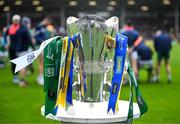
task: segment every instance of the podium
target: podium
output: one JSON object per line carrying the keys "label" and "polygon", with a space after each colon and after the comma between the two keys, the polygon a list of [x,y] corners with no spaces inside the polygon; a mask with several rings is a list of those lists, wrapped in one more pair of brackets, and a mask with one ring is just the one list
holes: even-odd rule
{"label": "podium", "polygon": [[[96,123],[102,124],[107,123],[105,124],[120,123],[128,123],[127,120],[128,111],[129,103],[128,101],[120,100],[119,101],[119,111],[115,114],[107,114],[107,110],[103,108],[107,108],[108,103],[106,102],[93,102],[91,103],[87,102],[73,101],[73,106],[69,107],[69,109],[67,111],[63,110],[58,110],[56,116],[54,116],[50,114],[46,117],[49,119],[60,121],[62,123],[83,123],[95,124]],[[140,117],[140,112],[137,103],[133,103],[133,119],[136,119]],[[44,115],[44,105],[41,109],[41,115]]]}

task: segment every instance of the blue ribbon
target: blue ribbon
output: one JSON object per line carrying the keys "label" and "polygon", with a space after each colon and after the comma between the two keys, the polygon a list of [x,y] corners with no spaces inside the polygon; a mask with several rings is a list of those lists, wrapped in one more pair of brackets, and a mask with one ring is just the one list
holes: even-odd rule
{"label": "blue ribbon", "polygon": [[[82,49],[82,43],[81,45],[82,41],[82,38],[80,33],[75,33],[77,34],[73,35],[71,39],[72,39],[72,42],[75,48],[78,48],[78,46],[81,51],[82,52],[83,52]],[[82,76],[83,74],[84,84],[84,91],[86,92],[87,87],[86,84],[86,74],[84,70],[83,71],[82,69],[83,73]],[[82,60],[84,63],[84,54],[82,53],[83,60]]]}
{"label": "blue ribbon", "polygon": [[[72,57],[70,65],[69,77],[68,86],[66,97],[67,104],[68,102],[71,106],[72,104],[72,90],[73,76],[73,54],[72,52]],[[72,39],[69,37],[68,40],[68,52],[70,48],[70,43],[72,42],[73,43]]]}
{"label": "blue ribbon", "polygon": [[70,66],[69,79],[67,92],[66,101],[70,104],[72,105],[72,90],[73,76],[73,54],[72,57]]}
{"label": "blue ribbon", "polygon": [[[66,101],[70,104],[72,105],[72,90],[73,76],[73,54],[72,57],[70,66],[69,79],[67,92]],[[82,47],[81,44],[81,37],[79,33],[76,34],[72,36],[72,37],[68,39],[68,52],[69,50],[70,44],[72,41],[74,48],[76,48],[78,47],[79,44],[81,48]]]}
{"label": "blue ribbon", "polygon": [[[80,33],[77,33],[76,35],[80,46],[81,52],[83,52],[82,46],[81,42],[82,44],[82,37]],[[84,84],[84,91],[85,93],[87,89],[86,80],[86,74],[84,70],[83,71]],[[84,59],[84,53],[82,53],[83,57],[83,63],[85,60],[84,61],[85,57]]]}
{"label": "blue ribbon", "polygon": [[116,103],[118,100],[118,95],[120,88],[123,74],[125,61],[126,56],[127,42],[127,37],[118,33],[117,35],[116,33],[116,46],[114,58],[114,65],[113,70],[114,74],[112,80],[112,87],[110,92],[110,96],[108,105],[108,109],[107,111],[109,112],[111,108],[114,114],[115,112]]}

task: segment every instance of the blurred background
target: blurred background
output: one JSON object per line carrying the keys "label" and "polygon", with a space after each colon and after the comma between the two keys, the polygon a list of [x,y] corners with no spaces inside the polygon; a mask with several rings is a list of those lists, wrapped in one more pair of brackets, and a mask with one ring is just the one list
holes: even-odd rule
{"label": "blurred background", "polygon": [[[0,123],[16,123],[20,122],[25,123],[57,123],[59,122],[48,120],[41,116],[40,111],[41,106],[44,104],[44,97],[42,83],[42,62],[41,57],[32,65],[25,70],[16,74],[12,73],[14,69],[9,60],[13,59],[30,51],[37,49],[41,42],[46,39],[58,35],[64,36],[67,34],[66,27],[66,19],[70,16],[81,17],[88,14],[94,14],[102,17],[106,19],[110,18],[112,16],[117,16],[119,19],[119,28],[122,29],[126,26],[131,26],[127,29],[136,29],[139,35],[143,37],[144,44],[150,48],[152,52],[152,80],[147,80],[148,75],[146,69],[138,68],[137,80],[138,79],[141,91],[149,107],[148,112],[141,118],[135,121],[135,123],[180,123],[180,104],[180,95],[179,91],[180,89],[179,78],[180,71],[179,67],[180,59],[178,53],[180,49],[179,43],[180,39],[180,0],[0,0],[0,79]],[[169,37],[170,45],[169,51],[165,51],[167,54],[160,55],[155,44],[158,33],[157,31],[165,32],[166,34],[162,39],[168,42],[166,37]],[[129,96],[129,86],[124,85],[122,89],[121,99],[125,99],[128,100]],[[26,38],[27,42],[20,42],[25,36],[22,31],[28,35]],[[18,37],[19,41],[13,42],[13,36]],[[37,35],[40,31],[44,35],[42,36]],[[160,62],[161,58],[166,61]],[[125,25],[130,22],[132,23],[129,25]],[[43,33],[44,28],[47,32]],[[159,67],[162,62],[162,68]],[[14,47],[18,46],[18,50]],[[162,44],[167,44],[163,42]]]}
{"label": "blurred background", "polygon": [[113,0],[115,1],[107,0],[71,0],[54,0],[50,1],[46,0],[1,0],[0,3],[1,18],[0,25],[2,29],[2,27],[11,23],[11,16],[14,14],[19,14],[22,16],[27,16],[31,18],[33,27],[37,25],[45,16],[50,16],[53,20],[54,27],[65,26],[65,22],[67,17],[71,16],[80,17],[87,14],[95,14],[103,17],[107,19],[115,14],[120,20],[120,24],[121,28],[124,25],[125,21],[129,19],[132,20],[135,25],[143,34],[145,36],[149,38],[152,36],[152,32],[162,26],[171,31],[178,34],[179,28],[179,11],[180,1],[176,0]]}

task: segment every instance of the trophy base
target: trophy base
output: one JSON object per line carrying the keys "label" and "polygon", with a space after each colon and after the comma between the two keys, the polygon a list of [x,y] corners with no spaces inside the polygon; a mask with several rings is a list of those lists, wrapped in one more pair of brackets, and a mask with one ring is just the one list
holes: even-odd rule
{"label": "trophy base", "polygon": [[[128,101],[119,100],[119,110],[116,114],[108,113],[107,115],[107,112],[108,102],[96,102],[92,103],[76,101],[73,101],[73,106],[69,107],[67,111],[63,110],[58,110],[56,116],[50,115],[50,114],[46,116],[47,118],[59,121],[66,124],[71,123],[112,123],[130,123],[128,122],[127,121],[127,117],[128,113],[129,103]],[[140,112],[137,103],[133,103],[133,118],[135,119],[140,117]],[[45,106],[41,107],[41,114],[44,115],[44,107]]]}

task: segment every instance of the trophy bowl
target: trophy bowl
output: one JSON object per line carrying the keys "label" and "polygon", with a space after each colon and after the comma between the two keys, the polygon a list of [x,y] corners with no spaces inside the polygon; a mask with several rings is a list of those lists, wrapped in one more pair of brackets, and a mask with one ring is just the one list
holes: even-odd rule
{"label": "trophy bowl", "polygon": [[[105,35],[110,35],[114,38],[118,30],[118,26],[119,24],[118,19],[117,17],[113,17],[107,20],[106,20],[101,17],[93,15],[88,15],[78,19],[74,17],[69,17],[67,20],[67,27],[68,33],[70,36],[74,34],[79,33],[81,34],[82,42],[80,43],[82,49],[80,50],[76,49],[74,53],[75,60],[74,63],[75,70],[74,77],[74,81],[76,84],[74,90],[76,98],[81,101],[90,102],[99,102],[106,101],[108,100],[108,87],[108,82],[111,82],[112,75],[113,63],[114,49],[107,49],[105,46]],[[82,90],[83,86],[80,86],[81,82],[83,82],[87,85],[84,86],[84,91]],[[107,88],[103,88],[106,86]],[[80,92],[84,92],[84,94],[82,93]]]}

